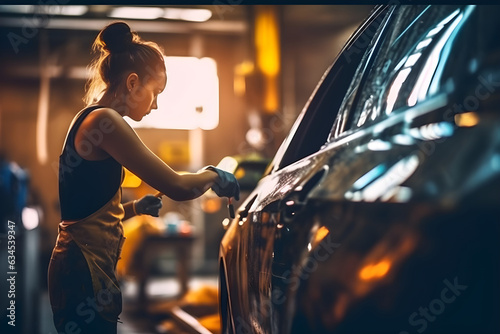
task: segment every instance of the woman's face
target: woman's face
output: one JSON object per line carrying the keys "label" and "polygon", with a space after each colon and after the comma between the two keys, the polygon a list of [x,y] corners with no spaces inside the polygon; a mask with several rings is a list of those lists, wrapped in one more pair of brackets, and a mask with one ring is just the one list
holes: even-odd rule
{"label": "woman's face", "polygon": [[138,83],[131,88],[129,95],[127,97],[127,104],[130,109],[128,116],[134,120],[139,121],[153,110],[158,108],[157,101],[157,97],[164,89],[166,85],[166,74],[163,70],[152,76],[147,75],[142,81],[138,79]]}

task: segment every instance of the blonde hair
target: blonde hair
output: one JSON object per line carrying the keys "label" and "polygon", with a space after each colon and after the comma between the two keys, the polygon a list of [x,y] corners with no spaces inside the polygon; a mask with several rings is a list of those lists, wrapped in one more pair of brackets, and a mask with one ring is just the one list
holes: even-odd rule
{"label": "blonde hair", "polygon": [[86,85],[86,93],[83,99],[86,104],[92,104],[106,91],[116,91],[122,81],[131,73],[137,73],[140,78],[146,78],[146,72],[153,74],[166,70],[163,55],[163,51],[156,43],[142,40],[136,32],[131,31],[129,26],[125,22],[119,21],[109,24],[100,31],[93,44],[92,50],[100,53],[89,65],[90,75]]}

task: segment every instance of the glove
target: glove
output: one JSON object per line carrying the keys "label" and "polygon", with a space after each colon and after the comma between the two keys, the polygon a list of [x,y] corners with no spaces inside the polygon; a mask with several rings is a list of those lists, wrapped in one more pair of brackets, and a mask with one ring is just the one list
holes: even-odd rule
{"label": "glove", "polygon": [[210,165],[203,168],[203,170],[211,170],[217,173],[218,177],[215,182],[215,184],[210,188],[220,197],[229,197],[227,198],[233,197],[237,200],[239,200],[240,188],[239,184],[235,177],[232,173],[227,172],[223,170]]}
{"label": "glove", "polygon": [[159,217],[159,211],[162,207],[162,203],[161,199],[152,195],[147,195],[133,202],[134,213],[138,214],[147,214],[155,217]]}

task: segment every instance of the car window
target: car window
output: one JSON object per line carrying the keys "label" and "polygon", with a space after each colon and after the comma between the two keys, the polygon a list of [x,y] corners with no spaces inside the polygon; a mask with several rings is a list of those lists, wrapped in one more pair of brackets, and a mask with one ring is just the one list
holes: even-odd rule
{"label": "car window", "polygon": [[328,69],[316,88],[308,102],[294,124],[289,134],[278,151],[272,164],[273,170],[278,170],[318,151],[326,141],[344,96],[347,91],[364,53],[374,35],[387,13],[387,6],[381,6],[374,10],[374,15],[370,16],[353,35],[353,37],[339,54],[332,66]]}
{"label": "car window", "polygon": [[447,90],[445,85],[431,85],[435,80],[438,73],[439,59],[445,51],[444,48],[448,40],[453,37],[453,32],[462,22],[466,14],[465,7],[455,6],[405,5],[395,7],[386,25],[381,26],[371,46],[367,50],[358,68],[353,82],[342,103],[341,110],[330,133],[329,142],[347,131],[369,126],[403,110],[422,102],[432,96]]}

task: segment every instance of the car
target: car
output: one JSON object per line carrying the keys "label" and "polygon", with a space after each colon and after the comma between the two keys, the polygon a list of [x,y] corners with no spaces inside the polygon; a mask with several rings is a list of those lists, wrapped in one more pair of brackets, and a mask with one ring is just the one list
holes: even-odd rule
{"label": "car", "polygon": [[219,253],[219,304],[222,333],[496,333],[500,332],[500,82],[500,7],[484,5],[411,5],[387,4],[377,6],[353,34],[321,79],[256,187],[237,209],[221,241]]}

